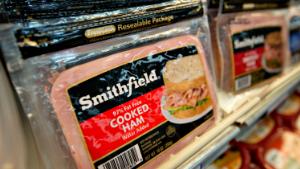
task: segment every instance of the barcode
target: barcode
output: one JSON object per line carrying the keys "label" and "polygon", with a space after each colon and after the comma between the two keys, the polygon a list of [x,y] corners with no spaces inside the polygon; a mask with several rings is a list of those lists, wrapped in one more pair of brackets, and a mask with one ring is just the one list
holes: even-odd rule
{"label": "barcode", "polygon": [[236,91],[237,91],[250,86],[251,84],[251,75],[249,75],[236,79],[235,83]]}
{"label": "barcode", "polygon": [[142,155],[141,154],[140,149],[138,145],[133,146],[133,147],[118,155],[112,159],[99,166],[98,165],[98,169],[130,169],[136,166],[143,161]]}

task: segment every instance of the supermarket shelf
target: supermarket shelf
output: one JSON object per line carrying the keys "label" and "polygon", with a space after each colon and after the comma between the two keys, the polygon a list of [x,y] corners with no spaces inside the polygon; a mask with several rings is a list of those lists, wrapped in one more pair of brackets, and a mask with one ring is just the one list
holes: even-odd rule
{"label": "supermarket shelf", "polygon": [[198,152],[192,156],[195,158],[190,158],[190,159],[183,163],[183,165],[178,167],[179,168],[204,168],[208,166],[211,162],[215,160],[215,158],[211,156],[213,153],[215,157],[220,155],[228,149],[228,143],[233,139],[239,134],[240,130],[237,126],[231,126],[227,128],[213,139]]}
{"label": "supermarket shelf", "polygon": [[268,93],[267,95],[263,96],[258,99],[258,104],[250,109],[249,108],[249,112],[237,120],[238,123],[242,124],[251,125],[260,117],[264,114],[267,113],[272,112],[275,108],[279,106],[280,103],[287,98],[294,89],[299,82],[300,81],[300,77],[299,66],[298,68],[293,70],[283,78],[278,79],[275,83],[271,84],[267,91]]}
{"label": "supermarket shelf", "polygon": [[269,84],[254,92],[255,96],[250,94],[243,96],[246,97],[244,102],[240,103],[238,107],[234,109],[234,111],[227,113],[226,117],[218,123],[218,124],[203,135],[198,137],[190,144],[176,154],[173,155],[158,167],[161,169],[171,168],[190,169],[197,168],[202,169],[219,156],[221,151],[225,151],[229,141],[241,134],[239,128],[235,125],[244,125],[248,126],[252,125],[262,116],[266,113],[270,112],[286,98],[290,92],[294,90],[300,81],[300,65],[288,71],[281,77],[272,83]]}

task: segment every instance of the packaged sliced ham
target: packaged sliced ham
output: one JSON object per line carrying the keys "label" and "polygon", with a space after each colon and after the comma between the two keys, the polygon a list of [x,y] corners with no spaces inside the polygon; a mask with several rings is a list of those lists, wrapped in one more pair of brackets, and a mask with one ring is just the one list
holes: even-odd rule
{"label": "packaged sliced ham", "polygon": [[290,3],[290,0],[272,0],[273,1],[267,0],[246,0],[242,1],[232,0],[222,0],[224,1],[219,1],[223,3],[221,7],[222,13],[226,13],[243,12],[248,11],[246,12],[253,11],[257,11],[274,10],[278,9],[287,8]]}
{"label": "packaged sliced ham", "polygon": [[[224,2],[223,8],[228,7],[229,4],[233,3],[232,9],[223,9],[224,14],[220,15],[218,18],[218,37],[220,46],[222,79],[221,88],[230,92],[238,92],[266,81],[280,74],[287,63],[287,25],[285,19],[286,12],[281,10],[277,11],[268,10],[264,11],[255,11],[243,12],[251,9],[245,9],[247,5],[251,6],[251,0],[247,3],[241,2],[241,4],[234,1],[226,0]],[[253,8],[255,3],[261,4],[260,2],[254,1]],[[241,5],[245,8],[240,9]],[[237,3],[235,7],[234,3]]]}
{"label": "packaged sliced ham", "polygon": [[289,9],[289,39],[290,65],[294,65],[298,63],[299,63],[300,59],[300,41],[299,43],[300,35],[300,14],[299,10],[300,8],[299,4],[293,4]]}
{"label": "packaged sliced ham", "polygon": [[[45,153],[44,157],[50,161],[49,168],[60,168],[52,166],[55,160],[61,161],[61,168],[95,169],[126,168],[156,168],[159,164],[184,147],[215,124],[217,118],[215,88],[209,68],[211,58],[207,28],[207,19],[203,17],[174,24],[151,30],[87,45],[23,59],[17,50],[13,56],[7,51],[6,60],[15,86],[21,99],[23,107],[30,118],[40,148]],[[10,43],[17,48],[16,44]]]}
{"label": "packaged sliced ham", "polygon": [[268,142],[260,149],[259,150],[257,156],[258,156],[260,160],[259,161],[260,165],[265,168],[276,169],[299,169],[300,167],[300,151],[298,151],[300,148],[300,136],[292,132],[282,128],[278,129],[275,135],[268,139]]}

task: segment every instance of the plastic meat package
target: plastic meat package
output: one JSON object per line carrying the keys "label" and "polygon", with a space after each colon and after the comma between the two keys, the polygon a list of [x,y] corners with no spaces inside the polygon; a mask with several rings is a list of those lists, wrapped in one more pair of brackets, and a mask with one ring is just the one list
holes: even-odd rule
{"label": "plastic meat package", "polygon": [[300,14],[299,9],[300,11],[300,6],[299,4],[297,5],[292,5],[289,9],[289,41],[290,61],[290,65],[294,65],[298,63],[299,63],[300,59]]}
{"label": "plastic meat package", "polygon": [[20,27],[15,33],[19,47],[24,58],[36,56],[51,52],[57,51],[82,45],[112,38],[118,36],[123,36],[127,34],[134,33],[174,23],[186,19],[197,16],[201,16],[203,13],[203,9],[200,0],[196,0],[183,2],[178,0],[174,0],[168,2],[150,5],[147,5],[122,9],[87,15],[73,16],[69,16],[47,19],[35,20],[31,20],[24,22],[22,19],[17,22]]}
{"label": "plastic meat package", "polygon": [[[0,107],[1,110],[0,115],[0,168],[3,169],[22,168],[27,169],[26,162],[27,159],[26,154],[27,150],[26,143],[21,117],[19,113],[18,105],[15,99],[15,96],[5,70],[2,61],[0,61],[0,77],[1,83],[0,94],[1,92]],[[0,35],[3,30],[7,28],[7,25],[0,25]],[[1,45],[5,39],[1,38],[0,43]],[[0,59],[2,56],[1,49],[0,51]]]}
{"label": "plastic meat package", "polygon": [[6,98],[0,101],[1,114],[0,115],[0,155],[0,169],[15,168],[26,168],[26,156],[25,154],[27,150],[25,144],[26,141],[24,135],[18,110],[16,106],[13,93],[10,87],[3,67],[0,62],[0,77],[2,84],[5,83],[1,88],[0,92]]}
{"label": "plastic meat package", "polygon": [[207,14],[208,16],[210,31],[211,37],[211,41],[212,49],[214,60],[214,66],[215,70],[214,72],[215,74],[217,87],[219,88],[221,83],[221,64],[220,53],[217,36],[217,20],[219,5],[219,1],[215,0],[210,0],[212,1],[209,1]]}
{"label": "plastic meat package", "polygon": [[96,13],[102,13],[104,12],[132,7],[147,5],[153,5],[167,1],[173,1],[171,0],[82,0],[84,1],[78,0],[63,0],[65,1],[59,0],[7,0],[2,3],[3,9],[6,10],[11,20],[18,19],[26,20],[35,19],[43,19],[52,18],[81,15]]}
{"label": "plastic meat package", "polygon": [[[48,168],[74,168],[85,169],[134,168],[138,167],[155,168],[162,162],[191,142],[195,137],[200,135],[214,125],[218,117],[216,106],[215,88],[210,71],[211,62],[210,43],[207,20],[204,16],[194,19],[130,35],[115,38],[83,46],[23,59],[15,42],[7,40],[6,44],[11,46],[4,51],[8,69],[18,93],[25,111],[30,119],[39,148],[43,154],[43,158],[48,164]],[[4,35],[14,37],[13,32]]]}
{"label": "plastic meat package", "polygon": [[280,74],[283,70],[287,63],[288,58],[287,57],[287,28],[285,19],[286,11],[282,10],[270,10],[265,12],[255,11],[249,12],[229,13],[221,14],[218,19],[218,36],[221,53],[221,88],[230,92],[238,92],[242,90],[247,89],[258,83],[265,81],[270,78]]}

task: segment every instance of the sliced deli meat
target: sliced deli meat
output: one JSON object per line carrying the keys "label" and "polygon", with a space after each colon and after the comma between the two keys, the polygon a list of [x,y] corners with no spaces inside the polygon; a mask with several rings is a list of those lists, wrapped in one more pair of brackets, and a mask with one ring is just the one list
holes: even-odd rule
{"label": "sliced deli meat", "polygon": [[167,62],[165,71],[163,74],[165,86],[166,102],[165,109],[176,118],[184,119],[186,118],[190,118],[203,113],[206,109],[210,109],[212,104],[211,99],[209,95],[207,84],[204,73],[203,67],[200,60],[198,56],[194,55],[170,61]]}
{"label": "sliced deli meat", "polygon": [[195,36],[186,35],[165,40],[145,46],[118,53],[70,68],[61,73],[54,82],[51,93],[51,101],[64,134],[78,168],[82,169],[133,168],[141,167],[150,168],[156,168],[159,163],[178,151],[214,124],[216,116],[215,105],[215,97],[211,78],[205,58],[205,52],[200,41]]}

